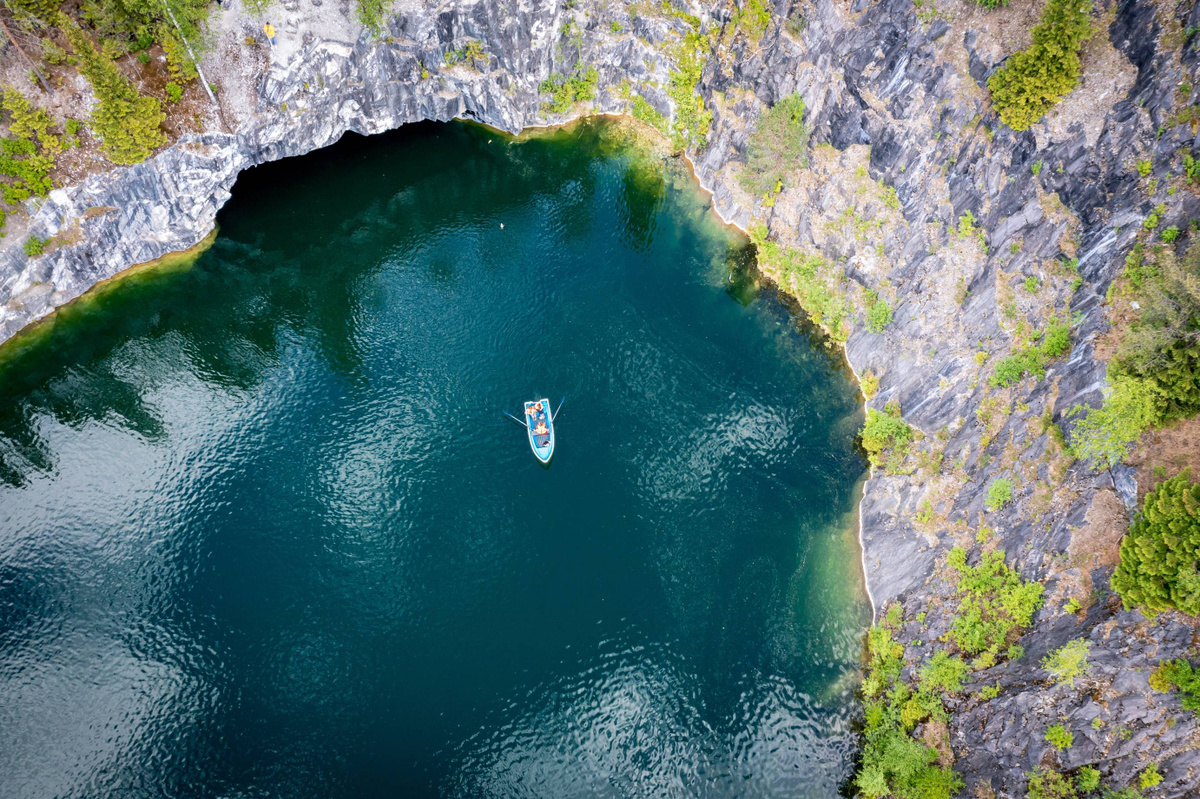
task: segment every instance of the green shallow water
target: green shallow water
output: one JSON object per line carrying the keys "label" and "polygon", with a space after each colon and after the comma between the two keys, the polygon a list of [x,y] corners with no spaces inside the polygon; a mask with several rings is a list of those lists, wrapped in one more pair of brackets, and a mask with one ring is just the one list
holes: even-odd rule
{"label": "green shallow water", "polygon": [[[637,148],[615,124],[598,120],[519,141],[467,124],[423,125],[250,171],[239,180],[214,244],[190,269],[142,272],[74,305],[8,352],[0,368],[0,781],[5,796],[835,797],[853,753],[851,685],[868,616],[852,519],[865,464],[853,447],[861,414],[851,377],[810,328],[756,281],[748,242],[718,221],[682,164]],[[541,395],[568,398],[558,422],[558,450],[548,470],[535,463],[522,430],[499,414]]]}

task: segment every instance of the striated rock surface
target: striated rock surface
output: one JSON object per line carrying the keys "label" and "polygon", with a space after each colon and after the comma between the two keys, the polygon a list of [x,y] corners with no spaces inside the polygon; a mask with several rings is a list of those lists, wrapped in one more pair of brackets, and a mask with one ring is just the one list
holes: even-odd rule
{"label": "striated rock surface", "polygon": [[[1045,581],[1047,602],[1022,640],[1025,656],[976,674],[974,688],[999,683],[999,696],[984,701],[969,690],[951,703],[950,745],[971,796],[1024,796],[1025,775],[1040,765],[1098,765],[1110,785],[1124,788],[1152,761],[1165,777],[1155,796],[1200,796],[1200,728],[1175,697],[1151,692],[1146,679],[1158,660],[1194,653],[1195,626],[1170,614],[1152,621],[1122,610],[1106,587],[1136,487],[1128,470],[1096,472],[1067,458],[1051,436],[1051,422],[1068,427],[1067,408],[1099,401],[1105,368],[1094,356],[1095,339],[1106,327],[1102,301],[1143,221],[1157,203],[1166,204],[1165,225],[1200,216],[1198,197],[1177,182],[1180,148],[1200,145],[1189,124],[1170,124],[1182,103],[1177,86],[1197,83],[1197,49],[1184,31],[1200,22],[1200,8],[1113,0],[1096,9],[1097,33],[1084,50],[1084,84],[1032,132],[1017,134],[999,124],[989,104],[985,80],[1007,54],[1026,43],[1036,7],[1016,2],[1002,13],[961,2],[915,6],[910,0],[781,2],[760,41],[741,33],[723,38],[708,59],[699,90],[715,119],[705,147],[688,152],[719,213],[743,227],[764,221],[775,239],[836,264],[848,297],[875,290],[892,301],[895,321],[877,334],[856,320],[845,353],[858,375],[869,371],[881,381],[871,408],[894,402],[925,437],[905,466],[871,477],[861,507],[864,567],[875,607],[899,601],[907,621],[900,636],[915,667],[953,620],[943,555],[953,546],[1000,548],[1027,579]],[[127,267],[193,245],[207,234],[239,171],[328,145],[350,130],[368,135],[419,120],[473,119],[511,132],[564,119],[544,112],[539,82],[581,64],[599,69],[598,98],[571,114],[627,111],[629,86],[668,116],[675,112],[666,92],[675,44],[690,24],[676,13],[583,0],[569,9],[556,3],[452,0],[398,8],[382,39],[331,40],[316,26],[287,63],[275,63],[249,87],[258,105],[233,134],[211,132],[188,137],[147,162],[55,191],[33,216],[31,232],[68,242],[47,256],[28,260],[11,241],[0,254],[0,341]],[[748,134],[763,107],[796,90],[805,98],[815,146],[811,166],[768,207],[741,191],[736,179]],[[1020,324],[1042,326],[1053,316],[1074,318],[1072,353],[1049,367],[1046,377],[998,390],[987,382],[996,361],[1010,351]],[[1073,686],[1053,685],[1039,663],[1045,653],[1077,637],[1091,642],[1090,668]],[[987,486],[1002,475],[1014,483],[1014,502],[995,512],[984,512]],[[443,54],[473,39],[481,43],[487,63],[446,67]],[[708,30],[730,30],[731,5],[689,5]],[[1062,720],[1076,733],[1076,745],[1060,756],[1042,738],[1047,727]],[[1153,171],[1140,178],[1132,164],[1146,160]],[[1069,598],[1083,606],[1077,614],[1063,610]],[[1064,263],[1076,257],[1080,283]],[[960,224],[969,211],[977,230]]]}

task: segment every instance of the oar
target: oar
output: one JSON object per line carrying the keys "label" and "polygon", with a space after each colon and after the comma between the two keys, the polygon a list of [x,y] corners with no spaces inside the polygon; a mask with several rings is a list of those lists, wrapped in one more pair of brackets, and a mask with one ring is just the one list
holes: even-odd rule
{"label": "oar", "polygon": [[551,422],[553,422],[557,416],[559,411],[560,411],[562,406],[565,401],[565,396],[560,402],[560,404],[551,416]]}
{"label": "oar", "polygon": [[505,411],[502,411],[503,414],[515,422],[528,429],[528,424],[519,419]]}

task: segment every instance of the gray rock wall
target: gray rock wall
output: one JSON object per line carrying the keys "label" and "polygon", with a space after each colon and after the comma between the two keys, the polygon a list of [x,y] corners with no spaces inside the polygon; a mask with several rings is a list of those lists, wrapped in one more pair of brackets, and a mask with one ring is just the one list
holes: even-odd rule
{"label": "gray rock wall", "polygon": [[[970,795],[1024,795],[1025,773],[1056,758],[1042,738],[1047,726],[1065,718],[1077,737],[1060,766],[1098,765],[1112,785],[1123,788],[1151,760],[1167,777],[1156,795],[1184,798],[1200,792],[1197,723],[1175,698],[1150,692],[1146,679],[1157,659],[1185,654],[1194,643],[1191,623],[1166,615],[1152,623],[1122,610],[1105,591],[1112,565],[1081,549],[1080,531],[1096,527],[1116,488],[1129,497],[1129,474],[1097,473],[1057,455],[1040,421],[1045,414],[1068,427],[1066,408],[1098,401],[1105,368],[1092,357],[1095,339],[1105,328],[1102,300],[1152,203],[1130,164],[1148,158],[1163,182],[1178,173],[1178,150],[1197,145],[1188,125],[1169,126],[1181,80],[1198,81],[1194,35],[1180,53],[1163,47],[1164,28],[1200,22],[1196,7],[1173,12],[1138,0],[1112,0],[1096,14],[1101,31],[1085,55],[1085,85],[1033,132],[1017,134],[999,124],[987,103],[986,78],[1007,54],[994,34],[998,19],[969,3],[952,4],[931,18],[907,0],[782,2],[762,42],[736,38],[709,61],[700,89],[716,119],[705,149],[689,154],[719,213],[740,225],[766,221],[773,237],[837,263],[852,297],[866,287],[892,296],[896,320],[879,335],[856,323],[845,352],[857,374],[870,369],[882,382],[872,407],[898,402],[907,420],[926,434],[921,451],[942,453],[941,465],[871,477],[861,507],[864,565],[875,606],[899,600],[905,611],[904,642],[935,641],[952,622],[941,559],[956,542],[979,549],[975,534],[985,524],[994,531],[986,546],[1001,548],[1027,578],[1046,581],[1048,602],[1022,640],[1026,656],[979,674],[975,685],[1000,683],[1001,695],[986,702],[968,694],[954,701],[950,740]],[[668,114],[669,43],[687,28],[685,21],[583,0],[571,10],[542,0],[515,5],[457,0],[403,12],[392,19],[384,40],[347,43],[315,39],[286,66],[273,66],[257,86],[258,111],[233,135],[211,133],[187,138],[147,162],[56,191],[34,216],[31,231],[44,237],[70,231],[74,243],[32,261],[11,245],[0,254],[0,341],[128,266],[188,247],[205,237],[241,170],[329,145],[347,131],[376,133],[418,120],[472,119],[509,131],[562,120],[543,114],[536,86],[552,72],[569,72],[577,61],[599,68],[601,91],[591,111],[620,113],[627,105],[614,89],[627,81]],[[738,189],[736,175],[748,132],[762,107],[796,90],[804,96],[815,143],[813,168],[766,209]],[[999,391],[988,386],[990,367],[1012,347],[1015,317],[1043,322],[1054,312],[1075,315],[1071,356],[1051,365],[1046,378]],[[1092,667],[1073,688],[1051,685],[1038,660],[1049,650],[1080,636],[1092,642]],[[479,69],[441,66],[443,53],[468,38],[480,40],[490,59]],[[996,513],[983,513],[986,487],[1001,474],[1014,480],[1016,502]],[[1186,188],[1166,198],[1168,225],[1200,216],[1200,201]],[[966,210],[980,222],[987,248],[953,233]],[[1083,284],[1074,292],[1054,265],[1075,255]],[[846,207],[875,227],[865,239],[842,228]],[[691,7],[711,28],[729,19],[729,6]],[[869,199],[873,187],[895,187],[899,209]],[[1026,297],[1016,285],[1031,274],[1044,282],[1044,294]],[[560,35],[567,14],[584,33],[577,47]],[[1061,610],[1069,595],[1092,603],[1077,616]],[[909,648],[915,667],[930,645]],[[614,35],[607,25],[615,17],[626,32]],[[918,519],[926,502],[935,518]],[[804,21],[784,32],[783,19]]]}

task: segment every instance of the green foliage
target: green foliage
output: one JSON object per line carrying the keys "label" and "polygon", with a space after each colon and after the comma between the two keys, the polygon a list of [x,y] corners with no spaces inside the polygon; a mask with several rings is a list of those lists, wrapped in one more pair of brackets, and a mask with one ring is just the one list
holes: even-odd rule
{"label": "green foliage", "polygon": [[1034,293],[1038,290],[1040,283],[1037,277],[1032,275],[1025,277],[1024,286],[1027,292]]}
{"label": "green foliage", "polygon": [[1168,243],[1174,242],[1178,237],[1180,233],[1178,226],[1170,226],[1161,231],[1160,237],[1163,242]]}
{"label": "green foliage", "polygon": [[391,7],[391,0],[356,0],[356,16],[358,20],[373,36],[377,37],[381,35],[383,31],[385,18]]}
{"label": "green foliage", "polygon": [[783,248],[778,243],[767,239],[768,232],[765,226],[759,225],[750,230],[751,241],[756,245],[760,265],[778,274],[781,285],[793,294],[803,309],[816,323],[825,327],[833,339],[844,342],[848,334],[845,324],[850,312],[849,304],[845,297],[838,289],[831,268],[821,257]]}
{"label": "green foliage", "polygon": [[595,98],[598,79],[598,71],[593,65],[586,69],[567,78],[560,75],[553,75],[539,85],[539,92],[551,94],[551,100],[543,105],[543,110],[553,113],[567,113],[577,102],[588,102]]}
{"label": "green foliage", "polygon": [[[4,203],[16,205],[33,196],[44,196],[53,188],[49,175],[55,164],[55,155],[61,151],[62,143],[59,137],[50,132],[55,122],[46,112],[34,106],[14,89],[0,86],[0,115],[9,127],[10,136],[0,139],[0,175],[8,179],[0,184],[0,190]],[[0,229],[4,226],[3,217],[0,217]]]}
{"label": "green foliage", "polygon": [[1188,470],[1160,483],[1145,497],[1142,510],[1135,518],[1121,544],[1120,561],[1111,580],[1112,587],[1120,596],[1126,609],[1141,607],[1153,612],[1176,609],[1192,615],[1200,615],[1200,572],[1197,567],[1200,556],[1200,485],[1192,484]]}
{"label": "green foliage", "polygon": [[172,103],[178,103],[182,95],[182,89],[180,85],[174,82],[168,82],[165,86],[165,91],[168,101]]}
{"label": "green foliage", "polygon": [[1043,668],[1049,673],[1056,683],[1061,684],[1065,683],[1073,687],[1075,679],[1088,668],[1088,658],[1090,651],[1090,642],[1083,639],[1074,639],[1062,647],[1047,654],[1042,661]]}
{"label": "green foliage", "polygon": [[61,0],[13,0],[12,5],[33,15],[46,22],[53,22],[57,15]]}
{"label": "green foliage", "polygon": [[936,766],[938,755],[935,749],[913,738],[911,731],[919,722],[931,716],[945,719],[945,711],[938,697],[924,691],[912,692],[899,678],[903,662],[903,646],[893,640],[890,629],[876,625],[868,633],[868,672],[863,684],[865,707],[864,752],[855,783],[862,796],[875,798],[896,797],[903,799],[949,799],[961,790],[963,783],[951,769]]}
{"label": "green foliage", "polygon": [[731,23],[735,31],[742,31],[751,42],[758,42],[765,33],[770,21],[770,8],[764,0],[742,0],[741,6],[736,9],[731,19]]}
{"label": "green foliage", "polygon": [[879,467],[889,463],[889,471],[894,471],[907,455],[913,436],[913,429],[901,419],[898,410],[882,413],[873,408],[868,410],[864,426],[860,433],[863,445],[872,466]]}
{"label": "green foliage", "polygon": [[867,297],[868,307],[866,315],[866,326],[869,331],[877,334],[882,332],[893,320],[893,311],[888,301],[873,291],[867,291]]}
{"label": "green foliage", "polygon": [[1057,771],[1051,770],[1039,769],[1029,775],[1028,787],[1026,799],[1078,799],[1075,787],[1066,776]]}
{"label": "green foliage", "polygon": [[938,650],[921,670],[920,681],[920,690],[929,693],[956,693],[961,692],[963,682],[969,671],[967,664],[959,657],[951,655],[944,650]]}
{"label": "green foliage", "polygon": [[998,7],[1005,6],[1008,4],[1008,0],[974,0],[980,6],[989,9],[994,9]]}
{"label": "green foliage", "polygon": [[[194,67],[179,38],[176,22],[193,47],[201,46],[204,41],[203,31],[209,12],[209,4],[204,0],[171,0],[170,7],[174,20],[167,16],[165,3],[142,0],[81,0],[80,8],[83,19],[96,33],[102,44],[102,52],[122,54],[132,51],[146,51],[157,41],[163,45],[173,77],[177,79],[185,72],[184,80],[195,76]],[[246,0],[248,7],[254,6],[253,0]]]}
{"label": "green foliage", "polygon": [[[1072,451],[1077,458],[1103,464],[1110,468],[1119,463],[1126,455],[1131,444],[1140,438],[1143,433],[1162,418],[1158,398],[1150,381],[1115,373],[1111,380],[1111,387],[1100,408],[1087,409],[1087,414],[1075,424],[1072,434]],[[1076,405],[1068,412],[1068,416],[1078,416],[1087,406]]]}
{"label": "green foliage", "polygon": [[872,399],[878,392],[880,385],[879,377],[871,370],[867,370],[861,375],[860,383],[864,398],[868,400]]}
{"label": "green foliage", "polygon": [[998,682],[992,685],[985,686],[979,690],[978,695],[982,700],[988,700],[996,698],[1000,692],[1000,686]]}
{"label": "green foliage", "polygon": [[620,23],[616,20],[612,20],[610,24],[610,29],[613,34],[620,33],[622,29]]}
{"label": "green foliage", "polygon": [[1006,565],[1002,551],[983,552],[978,566],[967,566],[965,550],[956,546],[948,555],[948,563],[957,575],[956,595],[959,605],[948,637],[967,655],[988,655],[993,659],[1031,623],[1033,615],[1042,605],[1043,586],[1038,582],[1024,582],[1018,573]]}
{"label": "green foliage", "polygon": [[[1100,787],[1101,774],[1099,770],[1090,766],[1083,766],[1078,770],[1075,780],[1075,786],[1080,793],[1086,794],[1096,790]],[[1096,721],[1100,721],[1097,717]]]}
{"label": "green foliage", "polygon": [[1060,751],[1064,751],[1072,746],[1074,741],[1074,735],[1061,724],[1055,724],[1048,728],[1045,734],[1045,740]]}
{"label": "green foliage", "polygon": [[1157,786],[1163,781],[1163,777],[1155,763],[1150,763],[1139,775],[1139,788],[1144,791]]}
{"label": "green foliage", "polygon": [[1010,502],[1012,498],[1013,488],[1011,481],[1006,478],[999,478],[991,483],[988,488],[986,499],[986,509],[993,512],[1000,509]]}
{"label": "green foliage", "polygon": [[1136,169],[1139,176],[1144,177],[1148,176],[1152,170],[1152,162],[1148,160],[1142,160],[1136,163]]}
{"label": "green foliage", "polygon": [[739,180],[744,189],[752,195],[761,196],[794,171],[808,166],[807,149],[810,131],[804,121],[805,103],[797,92],[782,99],[760,116],[756,130],[750,134],[746,155],[746,166],[739,174]]}
{"label": "green foliage", "polygon": [[1001,121],[1016,131],[1024,131],[1040,119],[1057,103],[1077,86],[1080,74],[1079,50],[1083,41],[1090,33],[1091,0],[1048,0],[1039,23],[1032,30],[1032,44],[1026,49],[1013,54],[988,80],[988,86]]}
{"label": "green foliage", "polygon": [[641,95],[634,95],[632,102],[632,116],[655,127],[665,135],[669,135],[669,123],[666,117],[658,111]]}
{"label": "green foliage", "polygon": [[35,236],[30,236],[24,244],[23,249],[24,253],[30,257],[37,257],[44,253],[48,240],[39,238]]}
{"label": "green foliage", "polygon": [[676,106],[676,117],[672,130],[672,140],[676,148],[681,150],[691,144],[701,149],[705,146],[712,121],[712,113],[708,111],[697,91],[706,62],[702,49],[706,41],[698,32],[692,31],[685,35],[684,40],[675,51],[678,68],[671,73],[667,89],[667,93]]}
{"label": "green foliage", "polygon": [[1038,176],[1043,166],[1043,160],[1040,159],[1031,165],[1031,169],[1032,173],[1035,177]]}
{"label": "green foliage", "polygon": [[1181,704],[1184,708],[1200,715],[1200,669],[1196,669],[1187,660],[1179,659],[1162,662],[1150,676],[1149,683],[1153,690],[1164,693],[1178,691]]}
{"label": "green foliage", "polygon": [[966,238],[975,238],[986,254],[988,250],[985,231],[979,226],[972,212],[968,209],[960,216],[955,234],[957,238],[961,239]]}
{"label": "green foliage", "polygon": [[[489,57],[483,49],[482,44],[477,40],[471,39],[459,47],[447,50],[443,57],[444,63],[450,66],[461,63],[478,71],[482,66],[486,67],[489,61]],[[551,75],[551,81],[543,81],[540,88],[541,92],[553,91],[546,86],[553,81],[561,82],[563,79],[559,76]]]}
{"label": "green foliage", "polygon": [[77,56],[79,69],[92,86],[97,102],[92,111],[91,128],[101,139],[106,156],[117,164],[134,164],[145,160],[153,150],[167,142],[159,127],[165,117],[156,98],[142,96],[113,63],[97,52],[89,39],[75,23],[65,20],[62,29]]}
{"label": "green foliage", "polygon": [[1156,408],[1164,422],[1200,413],[1200,244],[1193,244],[1180,258],[1171,247],[1160,247],[1148,254],[1137,248],[1130,254],[1124,274],[1133,289],[1131,299],[1136,299],[1141,308],[1122,339],[1113,360],[1114,371],[1143,381],[1147,390],[1154,395]]}
{"label": "green foliage", "polygon": [[1013,355],[1005,358],[998,362],[990,381],[994,387],[1008,387],[1018,382],[1026,376],[1031,375],[1040,381],[1045,375],[1045,369],[1053,360],[1067,353],[1070,348],[1070,325],[1068,321],[1056,318],[1050,321],[1039,342],[1022,347]]}

